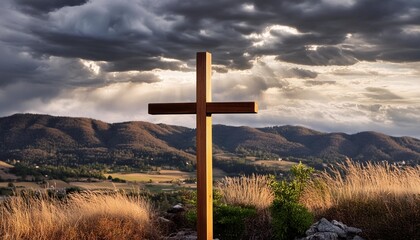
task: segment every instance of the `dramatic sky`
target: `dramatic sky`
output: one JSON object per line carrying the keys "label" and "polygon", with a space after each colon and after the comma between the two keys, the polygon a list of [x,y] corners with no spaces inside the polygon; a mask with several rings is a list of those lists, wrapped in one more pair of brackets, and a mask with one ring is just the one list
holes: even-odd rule
{"label": "dramatic sky", "polygon": [[147,116],[147,102],[179,102],[195,100],[195,57],[197,51],[211,51],[213,59],[213,101],[236,101],[257,100],[261,111],[256,115],[214,115],[214,122],[232,125],[267,126],[280,125],[301,125],[323,131],[355,132],[373,130],[397,136],[405,135],[420,137],[420,0],[259,0],[249,1],[227,0],[34,0],[0,0],[0,117],[22,112],[41,113],[56,115],[89,117],[109,122],[140,120],[195,127],[194,116]]}

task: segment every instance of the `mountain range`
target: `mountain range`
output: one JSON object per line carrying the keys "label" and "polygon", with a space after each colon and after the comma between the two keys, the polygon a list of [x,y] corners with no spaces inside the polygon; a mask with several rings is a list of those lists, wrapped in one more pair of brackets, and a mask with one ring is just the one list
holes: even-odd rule
{"label": "mountain range", "polygon": [[[195,129],[185,127],[136,121],[110,124],[102,121],[85,118],[59,117],[46,115],[32,114],[17,114],[0,118],[0,160],[12,159],[39,162],[55,162],[56,164],[109,163],[137,161],[136,163],[180,165],[194,164],[195,158]],[[229,158],[254,157],[262,159],[281,158],[311,159],[315,161],[324,161],[329,162],[343,159],[347,157],[361,161],[403,161],[414,164],[420,164],[420,140],[412,137],[394,137],[376,132],[362,132],[354,134],[336,133],[325,133],[298,126],[279,126],[260,128],[213,125],[213,143],[215,160],[221,160]]]}

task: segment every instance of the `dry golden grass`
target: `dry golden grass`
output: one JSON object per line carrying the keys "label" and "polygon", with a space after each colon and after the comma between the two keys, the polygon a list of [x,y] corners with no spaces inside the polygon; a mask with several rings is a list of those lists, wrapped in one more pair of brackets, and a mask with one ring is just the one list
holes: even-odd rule
{"label": "dry golden grass", "polygon": [[115,190],[119,189],[126,190],[137,190],[141,188],[141,185],[137,183],[118,183],[107,181],[102,181],[100,182],[70,182],[71,187],[72,186],[76,186],[84,189],[91,190],[91,191],[104,189]]}
{"label": "dry golden grass", "polygon": [[365,237],[372,239],[420,239],[420,194],[420,167],[406,167],[402,168],[386,163],[374,163],[361,164],[347,160],[345,163],[320,174],[306,189],[301,200],[317,217],[325,217],[342,221],[349,225],[356,226],[364,230]]}
{"label": "dry golden grass", "polygon": [[142,199],[138,198],[129,198],[121,194],[111,195],[106,195],[90,193],[72,195],[68,200],[64,202],[56,199],[51,199],[45,193],[38,196],[27,196],[23,195],[11,198],[5,202],[0,207],[0,215],[1,219],[0,228],[0,238],[5,240],[12,239],[33,239],[37,240],[58,239],[128,239],[159,239],[160,237],[156,226],[153,226],[153,214],[150,205]]}
{"label": "dry golden grass", "polygon": [[259,210],[268,208],[271,205],[274,198],[274,194],[268,183],[270,181],[267,176],[257,175],[253,175],[249,177],[244,176],[240,177],[226,177],[217,183],[216,187],[220,191],[222,199],[221,199],[224,203],[232,205],[253,206]]}

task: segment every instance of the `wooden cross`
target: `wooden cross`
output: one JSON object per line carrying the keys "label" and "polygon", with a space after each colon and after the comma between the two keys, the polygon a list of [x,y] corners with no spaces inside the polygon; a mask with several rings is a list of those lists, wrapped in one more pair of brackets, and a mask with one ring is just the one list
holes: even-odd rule
{"label": "wooden cross", "polygon": [[196,93],[196,103],[149,103],[148,108],[149,114],[196,114],[196,137],[197,177],[197,208],[198,222],[197,231],[199,240],[209,240],[213,239],[213,199],[212,192],[213,188],[212,173],[212,114],[247,113],[257,113],[258,109],[256,102],[211,102],[211,54],[207,52],[197,52],[196,72],[197,86]]}

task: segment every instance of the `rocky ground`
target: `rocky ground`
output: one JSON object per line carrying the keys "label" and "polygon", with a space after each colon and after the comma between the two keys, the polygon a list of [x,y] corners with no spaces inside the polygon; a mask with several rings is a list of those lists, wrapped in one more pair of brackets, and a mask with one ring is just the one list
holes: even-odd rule
{"label": "rocky ground", "polygon": [[[363,231],[358,228],[348,226],[343,223],[339,221],[333,220],[331,222],[324,218],[323,218],[312,225],[306,232],[306,237],[301,238],[298,240],[365,240],[358,235]],[[163,217],[159,218],[160,222],[165,224],[169,228],[176,229],[177,222],[179,215],[183,213],[185,209],[181,204],[177,204],[168,210],[167,214]],[[197,240],[197,233],[195,230],[188,228],[184,228],[182,229],[178,229],[173,233],[166,237],[165,240]]]}

